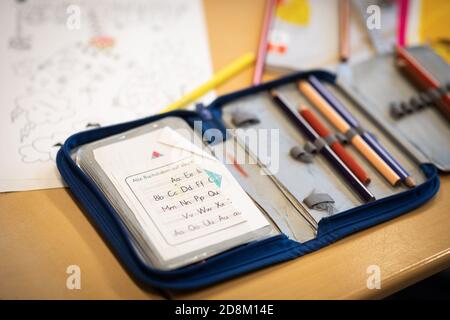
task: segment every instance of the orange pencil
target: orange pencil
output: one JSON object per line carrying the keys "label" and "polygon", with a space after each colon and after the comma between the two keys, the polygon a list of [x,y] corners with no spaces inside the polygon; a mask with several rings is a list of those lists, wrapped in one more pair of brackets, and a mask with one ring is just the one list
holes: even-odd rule
{"label": "orange pencil", "polygon": [[[346,134],[351,128],[349,124],[331,107],[325,99],[323,99],[309,83],[305,81],[299,81],[298,86],[299,90],[317,107],[324,117],[328,119],[339,132]],[[399,176],[364,140],[357,132],[351,137],[350,141],[355,148],[365,157],[390,184],[394,186],[398,184],[401,180]]]}
{"label": "orange pencil", "polygon": [[340,59],[343,63],[349,59],[350,51],[350,5],[349,0],[339,0],[339,51]]}
{"label": "orange pencil", "polygon": [[[355,175],[363,184],[367,185],[370,183],[370,179],[365,171],[356,161],[345,149],[341,143],[336,139],[329,143],[331,148],[336,154],[344,163]],[[330,137],[332,137],[331,133],[328,129],[316,116],[312,110],[303,105],[300,105],[298,111],[318,134],[323,138],[327,140]]]}
{"label": "orange pencil", "polygon": [[[426,90],[433,89],[438,89],[441,85],[439,81],[430,73],[404,48],[397,46],[396,48],[397,60],[396,62],[398,67],[419,87]],[[450,93],[448,92],[436,101],[436,105],[443,115],[450,121]]]}

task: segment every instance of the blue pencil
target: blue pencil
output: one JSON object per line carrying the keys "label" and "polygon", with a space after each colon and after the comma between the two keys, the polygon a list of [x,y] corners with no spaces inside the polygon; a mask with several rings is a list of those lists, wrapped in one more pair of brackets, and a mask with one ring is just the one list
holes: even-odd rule
{"label": "blue pencil", "polygon": [[[331,148],[327,143],[319,152],[323,155],[345,180],[345,181],[349,183],[364,202],[369,202],[375,200],[375,197],[342,161]],[[310,141],[314,142],[315,140],[320,138],[320,136],[299,113],[294,112],[288,105],[284,98],[272,89],[271,94],[274,101],[285,113],[303,132]]]}
{"label": "blue pencil", "polygon": [[[415,187],[415,181],[405,169],[401,165],[381,144],[373,135],[366,131],[359,133],[365,141],[399,176],[404,184],[409,187]],[[315,76],[310,76],[308,79],[309,82],[345,121],[353,128],[360,129],[361,127],[359,122],[346,108]]]}

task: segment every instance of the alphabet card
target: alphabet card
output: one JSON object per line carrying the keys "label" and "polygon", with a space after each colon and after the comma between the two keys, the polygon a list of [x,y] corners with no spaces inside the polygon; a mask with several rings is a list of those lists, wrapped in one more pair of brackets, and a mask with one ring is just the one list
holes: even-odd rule
{"label": "alphabet card", "polygon": [[93,150],[93,154],[96,162],[110,180],[134,215],[144,233],[143,238],[147,238],[162,265],[177,266],[193,259],[199,260],[218,252],[268,235],[272,228],[265,216],[257,207],[222,163],[169,127],[164,127],[153,131],[106,145]]}

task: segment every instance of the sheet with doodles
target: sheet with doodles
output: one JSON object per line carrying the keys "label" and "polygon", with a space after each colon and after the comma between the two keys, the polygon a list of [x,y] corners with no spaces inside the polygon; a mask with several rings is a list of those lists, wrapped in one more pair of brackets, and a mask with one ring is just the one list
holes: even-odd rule
{"label": "sheet with doodles", "polygon": [[[169,127],[163,127],[151,132],[121,140],[93,149],[95,161],[111,182],[129,209],[133,218],[124,220],[135,221],[140,227],[132,226],[149,245],[150,251],[148,255],[153,264],[162,268],[172,268],[203,259],[216,253],[269,235],[272,230],[272,226],[264,214],[257,207],[228,170],[221,162],[204,150],[191,142]],[[93,170],[85,163],[80,166],[97,180],[98,170]],[[120,205],[115,205],[119,212],[124,213]],[[116,199],[109,199],[113,204]]]}
{"label": "sheet with doodles", "polygon": [[[84,0],[51,0],[19,1],[7,0],[0,3],[1,44],[0,49],[0,81],[2,88],[0,95],[0,132],[4,144],[0,164],[0,191],[16,191],[59,187],[64,186],[55,165],[55,157],[58,149],[69,135],[76,132],[151,115],[156,113],[209,78],[211,74],[210,58],[202,4],[200,0],[187,1],[141,0],[127,2],[107,0],[92,1]],[[212,92],[201,99],[206,102],[215,97]]]}

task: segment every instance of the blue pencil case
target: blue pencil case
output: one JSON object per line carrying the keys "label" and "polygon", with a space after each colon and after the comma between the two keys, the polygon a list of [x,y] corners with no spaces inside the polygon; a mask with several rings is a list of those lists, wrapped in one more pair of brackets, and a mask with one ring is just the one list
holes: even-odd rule
{"label": "blue pencil case", "polygon": [[[91,223],[95,226],[123,265],[138,283],[145,286],[176,290],[189,290],[209,285],[277,263],[297,258],[328,245],[348,235],[392,219],[408,212],[428,201],[439,189],[438,170],[450,171],[450,152],[448,144],[439,145],[440,141],[446,141],[450,135],[450,125],[431,107],[412,114],[400,120],[391,118],[389,108],[390,102],[408,98],[418,93],[395,69],[390,55],[385,55],[353,67],[352,78],[341,79],[334,74],[319,70],[295,73],[276,80],[219,97],[208,106],[198,105],[195,111],[175,111],[116,125],[80,132],[69,137],[59,151],[57,157],[57,165],[60,173]],[[278,234],[259,241],[253,241],[218,254],[194,264],[168,271],[160,270],[148,265],[136,249],[129,231],[107,198],[96,184],[77,164],[73,157],[74,150],[86,144],[142,126],[167,117],[181,118],[193,127],[195,121],[201,121],[203,131],[213,128],[225,133],[226,128],[233,125],[233,116],[237,110],[243,110],[258,117],[254,125],[258,128],[279,128],[281,137],[279,180],[286,185],[295,197],[304,197],[326,185],[333,186],[328,191],[336,200],[336,210],[333,214],[323,213],[317,224],[314,236],[304,239],[296,235],[289,223],[289,216],[271,218],[280,230]],[[373,169],[365,165],[372,180],[371,189],[378,199],[362,205],[348,189],[339,187],[341,182],[337,176],[332,174],[328,165],[316,156],[311,164],[306,165],[300,164],[293,174],[292,159],[289,155],[287,141],[294,139],[299,145],[306,141],[290,122],[282,118],[268,95],[268,90],[277,89],[296,103],[309,103],[296,89],[295,82],[315,76],[333,92],[377,139],[403,164],[416,180],[417,184],[414,188],[392,187]],[[448,65],[426,47],[420,47],[410,50],[439,80],[445,83],[450,82]],[[422,131],[420,125],[426,119],[440,130]],[[355,153],[354,157],[363,164],[365,160]],[[225,143],[226,139],[211,144]]]}

